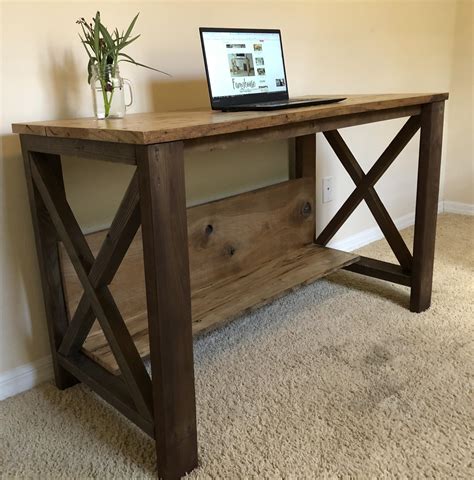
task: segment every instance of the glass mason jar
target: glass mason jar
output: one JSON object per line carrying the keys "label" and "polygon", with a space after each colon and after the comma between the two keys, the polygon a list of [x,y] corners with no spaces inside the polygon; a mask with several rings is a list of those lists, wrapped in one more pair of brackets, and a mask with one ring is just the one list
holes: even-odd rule
{"label": "glass mason jar", "polygon": [[[112,118],[123,118],[126,112],[126,108],[131,106],[133,101],[133,95],[131,83],[130,81],[121,77],[118,65],[106,65],[104,72],[99,71],[98,65],[92,65],[91,86],[93,99],[94,113],[97,119]],[[130,102],[126,104],[125,99],[124,87],[126,84],[129,88]]]}

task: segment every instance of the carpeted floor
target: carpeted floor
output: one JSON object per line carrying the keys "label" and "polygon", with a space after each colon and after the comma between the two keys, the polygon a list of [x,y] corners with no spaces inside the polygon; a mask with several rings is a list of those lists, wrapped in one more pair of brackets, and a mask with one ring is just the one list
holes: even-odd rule
{"label": "carpeted floor", "polygon": [[[351,478],[473,478],[471,467],[473,405],[470,389],[473,353],[474,217],[441,215],[439,219],[432,309],[420,315],[408,312],[408,289],[342,271],[299,290],[195,342],[196,376],[200,467],[189,476],[193,479],[229,479],[258,478],[279,479]],[[46,384],[0,403],[0,478],[77,479],[116,479],[149,478],[156,472],[154,446],[150,439],[81,384],[61,393],[50,384]],[[363,249],[364,254],[392,261],[388,247],[382,240]],[[402,233],[411,245],[411,228]]]}

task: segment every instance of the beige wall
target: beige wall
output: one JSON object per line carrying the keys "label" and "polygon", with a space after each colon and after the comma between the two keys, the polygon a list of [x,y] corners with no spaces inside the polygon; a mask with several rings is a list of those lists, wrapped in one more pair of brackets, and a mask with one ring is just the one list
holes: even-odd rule
{"label": "beige wall", "polygon": [[450,129],[447,141],[447,151],[449,159],[446,166],[445,189],[445,200],[454,202],[458,202],[470,205],[474,205],[474,170],[473,143],[474,129],[473,120],[474,106],[473,101],[474,87],[473,68],[474,38],[473,34],[474,14],[473,2],[465,0],[459,3],[456,16],[453,55],[450,107],[449,117],[448,117]]}
{"label": "beige wall", "polygon": [[[11,122],[74,116],[91,116],[91,103],[85,72],[86,58],[77,37],[76,18],[92,16],[97,8],[101,9],[104,21],[111,25],[125,26],[136,11],[142,12],[136,30],[143,35],[129,51],[139,60],[171,72],[171,81],[149,71],[124,65],[123,74],[134,82],[136,102],[132,112],[193,108],[208,105],[207,93],[198,34],[198,26],[232,26],[279,27],[282,31],[291,94],[444,91],[450,88],[456,5],[453,1],[281,2],[192,2],[2,2],[1,38],[2,120],[1,126],[2,154],[0,165],[0,295],[0,373],[48,354],[43,308],[40,296],[39,281],[18,140],[9,133]],[[189,203],[194,203],[282,180],[287,176],[287,143],[279,142],[266,145],[237,148],[229,152],[186,157],[186,177]],[[84,229],[92,229],[108,223],[130,173],[127,167],[65,159],[65,175],[69,199]],[[377,188],[395,218],[414,212],[417,140],[413,140]],[[382,124],[348,129],[342,132],[366,170],[376,158],[403,122],[393,121]],[[336,198],[331,204],[321,205],[319,182],[317,212],[319,229],[338,208],[352,187],[351,182],[323,140],[318,138],[318,172],[319,176],[334,175]],[[374,225],[365,207],[360,207],[340,234],[339,239]]]}

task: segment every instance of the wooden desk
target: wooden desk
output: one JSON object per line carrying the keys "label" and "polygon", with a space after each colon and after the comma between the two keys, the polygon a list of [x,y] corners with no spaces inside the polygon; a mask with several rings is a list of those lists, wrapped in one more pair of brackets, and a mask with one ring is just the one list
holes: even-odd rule
{"label": "wooden desk", "polygon": [[[410,309],[418,313],[430,307],[438,196],[444,103],[448,94],[353,95],[342,103],[264,113],[250,112],[234,113],[188,112],[130,115],[122,120],[83,119],[15,124],[12,131],[20,134],[42,282],[56,382],[61,389],[83,381],[156,440],[159,476],[167,479],[178,478],[198,465],[192,335],[208,330],[245,311],[268,302],[287,291],[341,268],[411,287]],[[287,182],[214,202],[185,209],[183,150],[211,150],[281,138],[295,138],[294,166]],[[61,154],[136,165],[136,171],[109,231],[84,236],[67,202],[62,178]],[[373,187],[420,127],[421,131],[419,155],[414,247],[412,256]],[[315,132],[323,133],[357,187],[317,238],[315,234]],[[399,261],[397,265],[334,250],[325,246],[363,199],[367,204]],[[366,175],[336,129],[401,117],[410,118]],[[142,359],[150,356],[152,379],[147,373]]]}

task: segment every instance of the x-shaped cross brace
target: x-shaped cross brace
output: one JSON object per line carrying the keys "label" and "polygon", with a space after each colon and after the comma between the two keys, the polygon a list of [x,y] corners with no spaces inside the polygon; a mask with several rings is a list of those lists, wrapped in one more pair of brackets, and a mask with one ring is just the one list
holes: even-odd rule
{"label": "x-shaped cross brace", "polygon": [[54,172],[55,164],[55,157],[42,158],[43,154],[32,153],[31,170],[34,183],[57,231],[58,238],[62,241],[84,290],[83,295],[59,348],[59,353],[67,357],[81,348],[96,317],[109,343],[138,412],[146,418],[153,418],[151,379],[148,374],[117,306],[107,286],[112,280],[124,256],[140,225],[140,212],[137,174],[135,172],[106,238],[96,259],[93,255],[67,201],[62,189],[57,184],[57,177]]}
{"label": "x-shaped cross brace", "polygon": [[325,137],[356,185],[355,189],[332,219],[317,238],[316,243],[326,245],[337,232],[363,199],[367,204],[399,262],[404,272],[409,273],[412,268],[413,258],[405,243],[374,188],[375,184],[390,166],[420,127],[420,121],[419,116],[413,116],[406,123],[372,167],[366,175],[337,130],[324,132]]}

